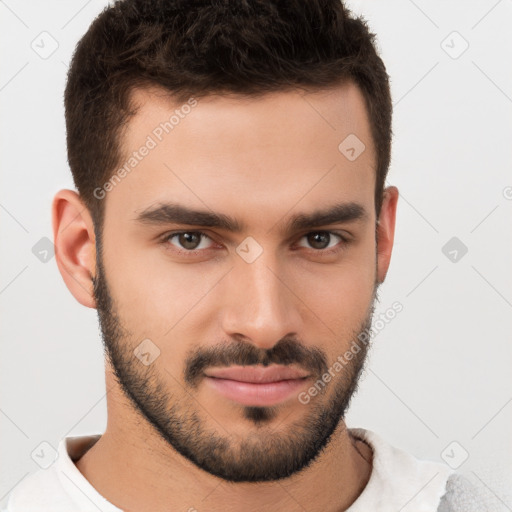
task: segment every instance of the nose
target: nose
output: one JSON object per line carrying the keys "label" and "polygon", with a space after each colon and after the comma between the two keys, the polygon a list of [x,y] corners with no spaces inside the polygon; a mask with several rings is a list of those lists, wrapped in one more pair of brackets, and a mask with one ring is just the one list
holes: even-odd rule
{"label": "nose", "polygon": [[243,338],[258,348],[270,349],[284,337],[292,336],[296,338],[300,333],[302,322],[300,309],[302,302],[293,292],[293,284],[276,257],[268,251],[264,251],[253,263],[248,263],[241,258],[236,261],[224,284],[223,299],[221,314],[222,329],[228,337]]}

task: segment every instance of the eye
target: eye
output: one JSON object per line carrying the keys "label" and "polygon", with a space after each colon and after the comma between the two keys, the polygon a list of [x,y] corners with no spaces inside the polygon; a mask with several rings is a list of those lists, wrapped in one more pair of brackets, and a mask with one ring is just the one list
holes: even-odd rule
{"label": "eye", "polygon": [[[200,231],[182,231],[168,234],[162,240],[163,244],[168,243],[175,246],[180,250],[187,252],[210,248],[201,242],[204,240],[209,238],[206,234]],[[171,240],[176,239],[176,244]]]}
{"label": "eye", "polygon": [[[317,231],[308,233],[302,237],[306,239],[308,244],[314,249],[318,251],[322,251],[331,252],[331,248],[336,251],[339,244],[339,240],[341,240],[341,246],[339,249],[343,248],[344,245],[348,243],[348,239],[340,234],[330,231]],[[338,243],[331,243],[337,241],[332,239],[333,236],[339,238]]]}
{"label": "eye", "polygon": [[[168,233],[162,237],[161,242],[165,245],[172,245],[178,252],[185,253],[193,253],[197,251],[204,251],[212,248],[212,244],[208,245],[208,241],[213,242],[211,238],[205,233],[201,231],[180,231]],[[343,250],[350,240],[341,234],[331,231],[314,231],[303,235],[300,240],[305,239],[314,252],[319,253],[333,253]]]}

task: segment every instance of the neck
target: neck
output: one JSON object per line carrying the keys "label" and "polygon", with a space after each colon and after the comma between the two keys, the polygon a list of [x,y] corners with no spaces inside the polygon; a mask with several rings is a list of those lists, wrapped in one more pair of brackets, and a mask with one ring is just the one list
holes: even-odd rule
{"label": "neck", "polygon": [[264,510],[271,512],[280,510],[295,511],[345,511],[358,497],[366,485],[370,476],[372,455],[370,447],[364,443],[355,441],[341,420],[329,443],[311,465],[295,475],[278,481],[257,483],[237,483],[227,482],[200,469],[178,453],[161,438],[148,423],[137,417],[116,383],[107,376],[109,415],[107,429],[98,441],[76,464],[77,468],[99,493],[116,506],[127,512],[135,511],[202,510],[225,512],[243,509],[248,512]]}

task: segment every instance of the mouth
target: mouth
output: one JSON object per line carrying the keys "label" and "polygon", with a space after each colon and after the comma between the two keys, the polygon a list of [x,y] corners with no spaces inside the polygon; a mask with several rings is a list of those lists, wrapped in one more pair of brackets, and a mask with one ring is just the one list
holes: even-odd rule
{"label": "mouth", "polygon": [[294,367],[273,365],[269,367],[257,366],[234,366],[222,368],[212,368],[205,371],[206,382],[212,389],[228,399],[249,406],[270,406],[283,402],[298,393],[310,376],[307,372]]}

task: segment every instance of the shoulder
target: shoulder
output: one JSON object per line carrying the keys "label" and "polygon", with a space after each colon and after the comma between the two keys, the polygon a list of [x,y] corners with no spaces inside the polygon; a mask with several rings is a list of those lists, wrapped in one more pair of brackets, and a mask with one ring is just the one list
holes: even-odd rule
{"label": "shoulder", "polygon": [[440,502],[437,512],[457,512],[461,511],[468,512],[494,512],[511,510],[504,501],[499,498],[498,494],[489,489],[486,485],[481,482],[477,482],[473,483],[468,474],[454,473],[448,479],[446,483],[446,491]]}
{"label": "shoulder", "polygon": [[74,462],[81,456],[99,439],[100,435],[94,435],[64,438],[60,440],[55,458],[46,468],[42,467],[26,475],[9,494],[5,512],[33,512],[37,511],[66,512],[73,510],[89,510],[94,501],[98,501],[104,508],[96,506],[96,509],[107,510],[118,510],[109,505],[97,492],[79,471]]}
{"label": "shoulder", "polygon": [[[5,511],[10,512],[21,511],[28,512],[38,510],[44,510],[47,505],[54,506],[53,510],[65,510],[66,506],[72,505],[63,494],[62,487],[57,472],[53,466],[47,469],[39,469],[27,475],[16,487],[10,494]],[[65,507],[59,508],[61,506]]]}
{"label": "shoulder", "polygon": [[405,512],[429,511],[435,512],[446,489],[446,483],[453,470],[445,464],[433,461],[419,459],[411,454],[392,445],[376,433],[369,430],[358,428],[349,430],[353,436],[360,439],[369,445],[372,450],[372,470],[369,481],[361,494],[351,507],[350,512],[401,510]]}
{"label": "shoulder", "polygon": [[454,471],[444,463],[420,459],[389,443],[378,434],[369,430],[358,428],[350,430],[351,434],[367,443],[373,450],[372,473],[365,489],[349,510],[351,512],[365,512],[369,510],[400,510],[404,512],[430,511],[435,512],[506,512],[512,510],[508,504],[512,502],[511,479],[506,471],[490,471],[488,475],[484,474],[480,477],[474,472],[463,473]]}

